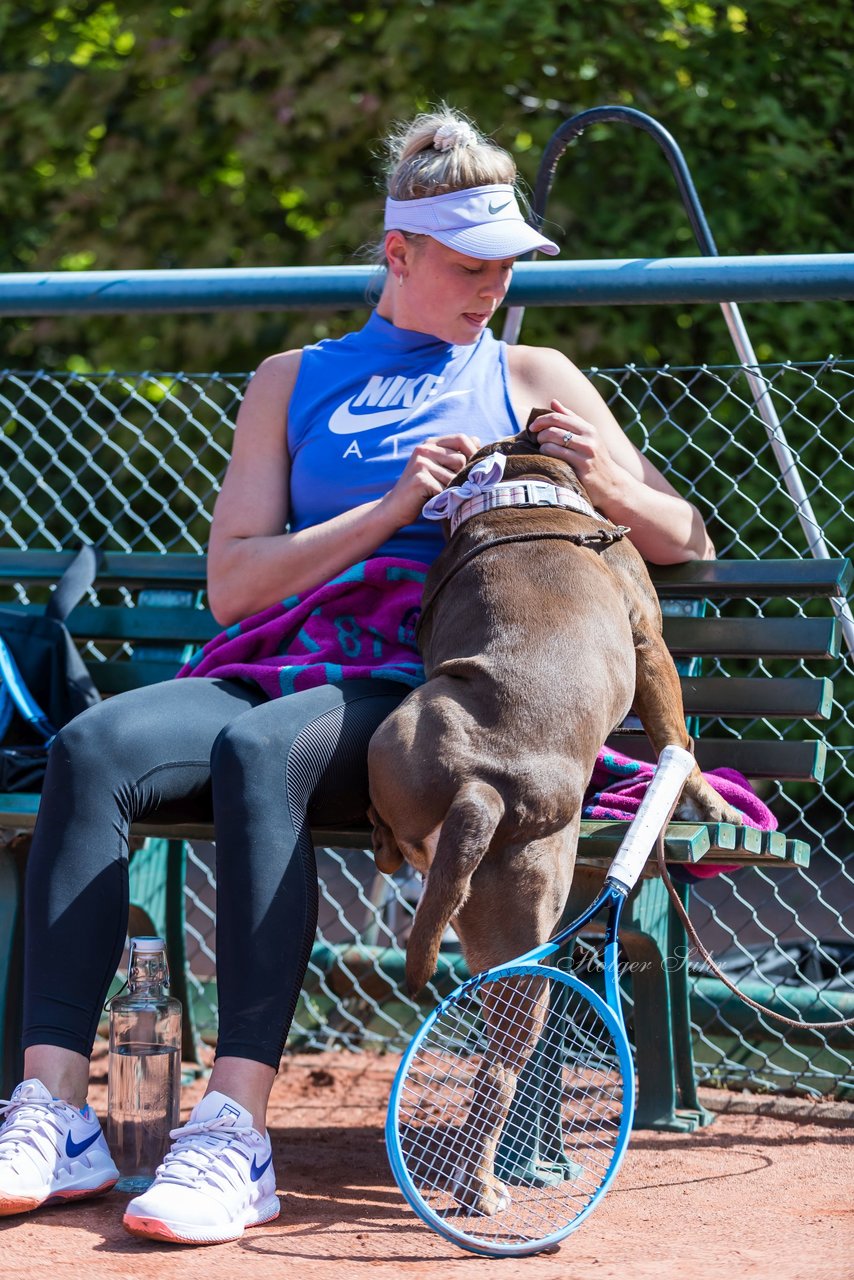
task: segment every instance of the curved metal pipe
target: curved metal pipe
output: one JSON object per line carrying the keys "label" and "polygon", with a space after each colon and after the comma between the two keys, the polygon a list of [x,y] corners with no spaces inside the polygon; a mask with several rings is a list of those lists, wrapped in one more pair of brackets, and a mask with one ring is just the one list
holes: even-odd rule
{"label": "curved metal pipe", "polygon": [[[532,211],[537,225],[541,227],[558,163],[571,142],[593,123],[624,123],[643,130],[656,140],[668,161],[699,247],[705,256],[718,257],[718,251],[684,156],[670,133],[652,117],[634,108],[609,105],[586,110],[566,120],[552,135],[540,164],[535,185]],[[832,558],[798,470],[796,459],[787,441],[772,400],[770,386],[762,373],[737,304],[722,301],[721,309],[748,383],[757,413],[764,423],[769,442],[788,493],[792,500],[810,552],[815,558]],[[849,652],[854,656],[854,617],[846,601],[833,599],[833,607],[839,618]],[[525,309],[517,307],[508,310],[502,336],[506,342],[516,343]]]}

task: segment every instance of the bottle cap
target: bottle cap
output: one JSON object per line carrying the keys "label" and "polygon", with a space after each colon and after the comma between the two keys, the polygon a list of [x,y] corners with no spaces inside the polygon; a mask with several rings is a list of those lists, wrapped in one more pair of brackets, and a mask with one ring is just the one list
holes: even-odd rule
{"label": "bottle cap", "polygon": [[130,938],[130,946],[140,953],[154,953],[165,949],[165,943],[164,939],[154,936],[140,936]]}

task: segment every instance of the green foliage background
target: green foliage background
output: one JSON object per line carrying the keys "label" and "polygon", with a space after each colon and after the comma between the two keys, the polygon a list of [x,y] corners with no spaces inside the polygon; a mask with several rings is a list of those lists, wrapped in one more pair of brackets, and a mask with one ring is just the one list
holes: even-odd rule
{"label": "green foliage background", "polygon": [[[854,167],[845,152],[851,105],[853,10],[837,0],[759,0],[748,5],[649,0],[593,5],[587,0],[402,0],[306,1],[284,0],[138,0],[131,6],[87,0],[0,2],[0,207],[4,224],[0,271],[347,263],[380,230],[381,168],[376,144],[388,125],[442,98],[462,109],[513,152],[529,185],[549,136],[565,118],[589,106],[620,102],[651,113],[673,132],[691,167],[721,253],[839,252],[848,248]],[[154,316],[6,321],[1,324],[5,364],[21,367],[250,369],[268,352],[350,326],[353,315],[231,313],[225,316]],[[666,163],[652,140],[626,126],[590,130],[563,158],[548,215],[566,256],[579,258],[692,254],[695,246]],[[717,308],[546,309],[526,317],[524,340],[553,342],[584,365],[731,361],[732,350]],[[760,360],[808,360],[847,348],[841,304],[793,304],[744,308]]]}

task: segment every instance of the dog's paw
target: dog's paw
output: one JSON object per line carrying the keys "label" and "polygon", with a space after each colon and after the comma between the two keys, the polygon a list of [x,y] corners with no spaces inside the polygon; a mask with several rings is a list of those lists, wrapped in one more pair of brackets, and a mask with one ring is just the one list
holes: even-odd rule
{"label": "dog's paw", "polygon": [[456,1201],[472,1216],[487,1216],[491,1217],[508,1209],[511,1203],[510,1190],[493,1175],[479,1175],[471,1172],[465,1173],[459,1167],[452,1176],[448,1189]]}
{"label": "dog's paw", "polygon": [[707,823],[730,823],[734,825],[743,825],[744,819],[743,814],[724,801],[721,797],[700,774],[688,779],[674,814],[674,821],[695,821]]}

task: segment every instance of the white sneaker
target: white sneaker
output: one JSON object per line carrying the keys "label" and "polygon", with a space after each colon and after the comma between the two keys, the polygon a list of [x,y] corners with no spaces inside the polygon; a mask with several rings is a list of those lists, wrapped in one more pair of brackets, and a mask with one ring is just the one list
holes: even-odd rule
{"label": "white sneaker", "polygon": [[152,1187],[129,1202],[122,1222],[131,1234],[157,1240],[195,1244],[222,1243],[238,1239],[247,1227],[260,1225],[275,1219],[280,1212],[270,1141],[252,1127],[252,1115],[235,1101],[215,1091],[205,1096],[193,1111],[187,1124],[172,1131],[173,1146],[158,1169]]}
{"label": "white sneaker", "polygon": [[30,1079],[18,1085],[9,1101],[0,1101],[0,1113],[5,1117],[0,1132],[0,1216],[31,1211],[44,1204],[92,1196],[108,1191],[119,1179],[119,1172],[112,1159],[98,1119],[87,1105],[83,1112],[63,1101],[54,1099],[40,1080]]}

